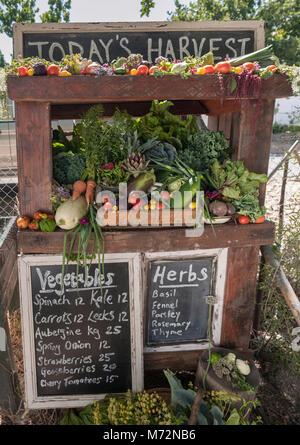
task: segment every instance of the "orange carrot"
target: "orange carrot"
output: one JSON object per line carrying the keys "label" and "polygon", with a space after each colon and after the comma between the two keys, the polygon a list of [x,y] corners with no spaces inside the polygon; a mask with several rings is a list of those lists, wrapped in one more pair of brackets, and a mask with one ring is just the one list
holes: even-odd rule
{"label": "orange carrot", "polygon": [[85,196],[88,204],[90,204],[94,203],[95,198],[95,194],[96,182],[93,180],[88,180],[87,183],[86,188],[86,192]]}
{"label": "orange carrot", "polygon": [[73,185],[73,189],[72,198],[73,202],[75,200],[82,194],[86,191],[86,184],[84,181],[78,180]]}

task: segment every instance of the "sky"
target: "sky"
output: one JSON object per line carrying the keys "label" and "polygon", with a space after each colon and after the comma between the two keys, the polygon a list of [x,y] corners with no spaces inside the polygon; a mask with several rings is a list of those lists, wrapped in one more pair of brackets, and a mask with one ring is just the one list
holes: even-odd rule
{"label": "sky", "polygon": [[[151,12],[149,18],[140,18],[139,12],[140,10],[140,0],[72,0],[72,5],[70,15],[70,22],[115,22],[138,21],[166,21],[168,17],[167,11],[172,11],[175,9],[174,4],[174,0],[155,0],[156,5]],[[0,48],[4,55],[6,62],[10,62],[13,47],[12,40],[4,34],[0,34]],[[36,5],[40,10],[36,18],[36,22],[40,22],[39,16],[48,9],[48,0],[36,0]],[[189,4],[190,0],[181,0],[181,4]]]}

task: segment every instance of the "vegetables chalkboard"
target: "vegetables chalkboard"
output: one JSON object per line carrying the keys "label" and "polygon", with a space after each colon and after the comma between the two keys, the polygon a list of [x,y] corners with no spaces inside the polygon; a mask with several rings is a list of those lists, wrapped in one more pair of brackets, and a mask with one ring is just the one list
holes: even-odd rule
{"label": "vegetables chalkboard", "polygon": [[128,261],[117,261],[104,264],[104,273],[99,274],[98,262],[91,265],[87,277],[81,267],[77,276],[77,264],[69,264],[61,286],[62,270],[61,264],[30,264],[29,271],[30,297],[31,315],[28,321],[31,326],[32,358],[36,397],[57,397],[90,395],[94,398],[101,394],[110,393],[122,393],[135,387],[132,362],[137,360],[133,356],[135,345],[132,341],[132,317],[133,297],[130,282],[131,274],[129,270],[131,266]]}
{"label": "vegetables chalkboard", "polygon": [[161,260],[149,262],[148,273],[147,304],[147,325],[146,342],[147,346],[195,342],[207,339],[208,319],[209,306],[206,298],[214,296],[215,286],[215,271],[216,257],[205,257],[203,258],[188,258],[180,260]]}

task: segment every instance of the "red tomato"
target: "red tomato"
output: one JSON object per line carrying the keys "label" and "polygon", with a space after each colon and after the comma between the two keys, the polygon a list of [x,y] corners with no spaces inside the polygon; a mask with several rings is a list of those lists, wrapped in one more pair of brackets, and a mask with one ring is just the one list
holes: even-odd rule
{"label": "red tomato", "polygon": [[254,63],[250,62],[247,62],[242,65],[242,66],[249,71],[251,71],[251,72],[255,70],[255,66]]}
{"label": "red tomato", "polygon": [[159,68],[162,70],[168,72],[169,70],[167,66],[163,65]]}
{"label": "red tomato", "polygon": [[88,64],[85,69],[85,73],[89,75],[95,75],[100,65],[98,63],[94,62],[93,62],[89,64]]}
{"label": "red tomato", "polygon": [[277,66],[275,65],[271,65],[267,67],[267,69],[274,73],[277,71]]}
{"label": "red tomato", "polygon": [[26,229],[29,225],[30,221],[30,218],[26,216],[24,217],[19,217],[17,220],[17,226],[22,229]]}
{"label": "red tomato", "polygon": [[101,197],[101,200],[104,205],[106,203],[109,202],[109,196],[105,195]]}
{"label": "red tomato", "polygon": [[149,69],[149,73],[150,75],[153,74],[154,71],[159,69],[159,67],[157,66],[153,66]]}
{"label": "red tomato", "polygon": [[203,67],[205,70],[205,74],[213,74],[215,71],[215,69],[213,65],[206,65]]}
{"label": "red tomato", "polygon": [[159,210],[161,210],[165,209],[165,205],[161,202],[159,201],[157,204],[156,208]]}
{"label": "red tomato", "polygon": [[103,204],[103,208],[107,211],[111,210],[113,206],[112,205],[110,202],[106,202]]}
{"label": "red tomato", "polygon": [[54,220],[55,219],[55,215],[51,214],[48,214],[47,217],[49,219],[53,219]]}
{"label": "red tomato", "polygon": [[230,72],[232,68],[230,64],[231,63],[224,61],[226,62],[220,62],[215,65],[215,71],[220,72],[222,74],[226,74]]}
{"label": "red tomato", "polygon": [[39,228],[39,222],[35,220],[33,220],[29,223],[28,228],[31,230],[38,230]]}
{"label": "red tomato", "polygon": [[238,222],[241,224],[248,224],[250,222],[250,218],[247,216],[242,215],[238,218]]}
{"label": "red tomato", "polygon": [[58,75],[60,74],[60,70],[58,66],[59,65],[54,64],[51,64],[47,69],[47,74],[50,75]]}
{"label": "red tomato", "polygon": [[265,220],[266,219],[265,216],[262,216],[258,218],[255,222],[256,223],[263,223]]}
{"label": "red tomato", "polygon": [[138,194],[136,193],[130,193],[129,198],[128,196],[128,201],[129,203],[134,205],[138,203],[139,201],[140,203],[140,198]]}
{"label": "red tomato", "polygon": [[19,67],[18,68],[18,74],[20,77],[27,76],[28,76],[28,68],[27,68],[23,66]]}
{"label": "red tomato", "polygon": [[140,75],[147,75],[149,71],[148,67],[145,65],[140,65],[137,69],[137,74]]}

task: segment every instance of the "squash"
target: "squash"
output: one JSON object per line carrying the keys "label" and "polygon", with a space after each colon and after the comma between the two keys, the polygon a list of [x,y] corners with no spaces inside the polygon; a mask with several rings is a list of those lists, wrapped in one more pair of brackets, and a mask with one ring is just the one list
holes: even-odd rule
{"label": "squash", "polygon": [[87,201],[85,197],[81,195],[75,201],[71,198],[60,205],[57,209],[55,215],[55,221],[58,227],[65,230],[70,230],[76,227],[79,223],[81,218],[82,218],[87,214],[88,210],[88,205]]}

